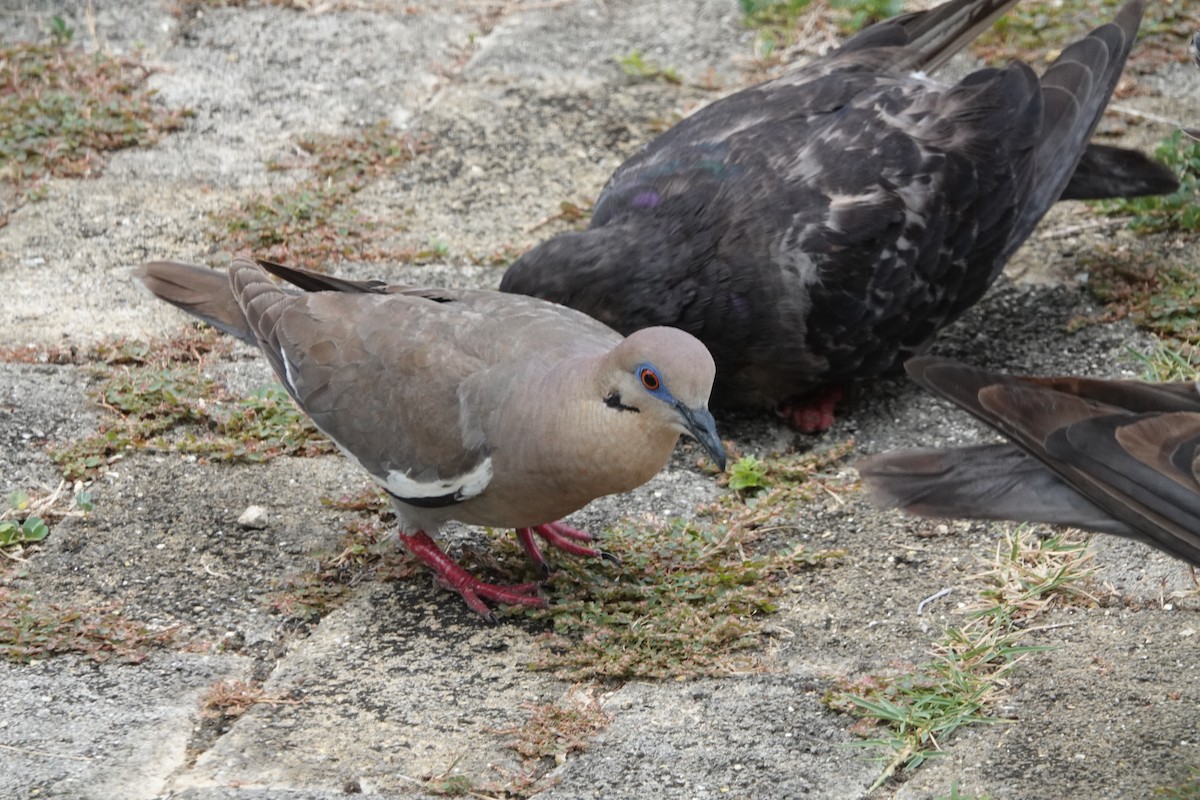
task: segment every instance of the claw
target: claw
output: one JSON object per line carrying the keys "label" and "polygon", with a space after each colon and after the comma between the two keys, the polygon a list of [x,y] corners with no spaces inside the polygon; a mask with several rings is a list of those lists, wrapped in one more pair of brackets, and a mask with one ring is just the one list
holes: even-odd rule
{"label": "claw", "polygon": [[520,528],[515,531],[518,542],[529,558],[536,566],[545,578],[551,574],[551,568],[534,538],[534,530],[530,528]]}

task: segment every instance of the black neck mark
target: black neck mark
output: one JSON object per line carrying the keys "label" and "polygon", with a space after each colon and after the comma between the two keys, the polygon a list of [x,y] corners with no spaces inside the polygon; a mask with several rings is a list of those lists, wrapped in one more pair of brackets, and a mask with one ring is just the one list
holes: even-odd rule
{"label": "black neck mark", "polygon": [[627,411],[636,413],[640,413],[640,409],[623,404],[621,397],[618,392],[614,391],[604,398],[604,402],[606,406],[622,411]]}
{"label": "black neck mark", "polygon": [[407,498],[395,494],[385,489],[390,496],[401,503],[420,508],[442,508],[462,503],[464,498],[458,493],[451,493],[439,496],[430,497]]}

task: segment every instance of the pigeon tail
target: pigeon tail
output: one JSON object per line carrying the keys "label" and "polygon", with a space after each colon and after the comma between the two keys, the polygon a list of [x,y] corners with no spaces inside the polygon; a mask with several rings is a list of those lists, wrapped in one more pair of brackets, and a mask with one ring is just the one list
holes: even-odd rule
{"label": "pigeon tail", "polygon": [[[204,267],[169,261],[148,262],[135,269],[134,274],[153,294],[225,333],[252,345],[258,345],[258,340],[240,307],[231,288],[229,274]],[[378,280],[356,281],[259,260],[259,264],[269,272],[305,292],[332,291],[350,293],[397,291],[405,287],[390,287]]]}
{"label": "pigeon tail", "polygon": [[932,72],[972,41],[1016,4],[1017,0],[989,0],[983,3],[977,0],[959,0],[924,11],[897,17],[888,21],[898,23],[908,36],[904,56],[895,64],[896,68]]}
{"label": "pigeon tail", "polygon": [[1093,200],[1170,194],[1179,188],[1179,180],[1172,169],[1135,150],[1089,143],[1058,200]]}
{"label": "pigeon tail", "polygon": [[1137,34],[1143,12],[1143,0],[1127,0],[1113,21],[1094,30],[1086,37],[1067,46],[1041,77],[1041,92],[1044,104],[1041,134],[1033,158],[1034,177],[1019,216],[997,261],[1001,267],[1028,237],[1053,203],[1058,200],[1068,186],[1090,138],[1116,86]]}
{"label": "pigeon tail", "polygon": [[347,293],[384,293],[396,290],[401,287],[391,286],[379,280],[356,281],[258,259],[256,263],[268,272],[306,292],[333,291]]}

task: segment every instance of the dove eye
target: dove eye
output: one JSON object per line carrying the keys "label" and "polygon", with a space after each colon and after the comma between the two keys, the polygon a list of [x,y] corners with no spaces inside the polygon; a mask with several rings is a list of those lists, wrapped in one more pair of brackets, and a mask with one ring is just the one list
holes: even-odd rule
{"label": "dove eye", "polygon": [[642,384],[648,391],[655,392],[661,387],[661,380],[657,373],[650,367],[643,367],[640,371],[639,376]]}

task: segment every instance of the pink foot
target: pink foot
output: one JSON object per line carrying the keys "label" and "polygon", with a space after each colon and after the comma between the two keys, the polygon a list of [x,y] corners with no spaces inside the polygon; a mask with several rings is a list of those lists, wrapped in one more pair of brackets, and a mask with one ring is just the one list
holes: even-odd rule
{"label": "pink foot", "polygon": [[831,427],[835,421],[834,408],[844,397],[845,393],[841,386],[826,386],[815,395],[799,400],[784,400],[777,408],[777,414],[796,430],[805,433],[819,433]]}
{"label": "pink foot", "polygon": [[576,543],[582,541],[593,541],[593,537],[588,533],[571,527],[559,522],[554,522],[528,528],[517,529],[516,534],[519,542],[531,560],[546,574],[550,574],[550,568],[533,535],[540,536],[551,547],[580,557],[601,557],[619,564],[615,556],[600,550],[587,547]]}
{"label": "pink foot", "polygon": [[471,609],[491,620],[494,616],[481,598],[508,605],[521,605],[542,608],[548,604],[537,594],[539,586],[537,582],[508,586],[503,586],[485,583],[472,576],[449,556],[422,530],[413,535],[399,534],[400,540],[409,551],[432,569],[439,585],[459,593]]}

